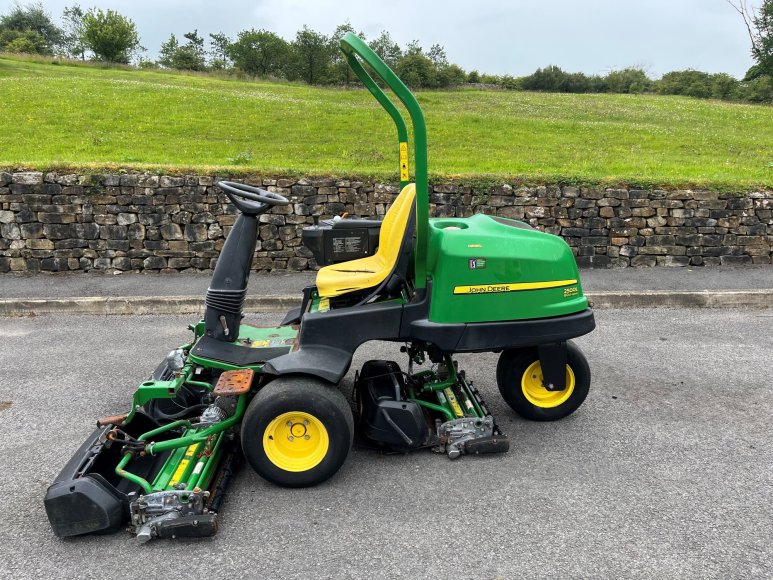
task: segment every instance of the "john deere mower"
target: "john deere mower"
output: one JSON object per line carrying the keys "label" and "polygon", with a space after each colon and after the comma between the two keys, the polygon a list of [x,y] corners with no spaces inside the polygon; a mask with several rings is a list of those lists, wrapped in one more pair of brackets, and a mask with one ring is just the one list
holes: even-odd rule
{"label": "john deere mower", "polygon": [[[103,418],[47,491],[44,504],[55,535],[64,536],[111,532],[126,526],[141,539],[212,536],[217,530],[217,514],[227,485],[242,457],[263,478],[282,487],[314,486],[333,476],[348,456],[356,431],[362,440],[391,453],[428,448],[454,459],[463,455],[504,452],[510,447],[478,390],[453,358],[455,353],[500,352],[495,378],[506,403],[523,418],[541,421],[557,420],[577,410],[588,393],[591,372],[583,355],[569,340],[594,330],[594,316],[582,291],[575,261],[567,243],[519,221],[479,214],[468,218],[429,218],[426,125],[417,100],[387,65],[359,37],[347,33],[340,45],[353,70],[394,121],[397,128],[400,192],[382,220],[340,219],[307,227],[302,236],[321,266],[314,285],[304,289],[300,306],[289,313],[278,327],[255,327],[241,322],[260,215],[289,201],[284,196],[240,183],[221,181],[217,184],[240,212],[220,255],[206,297],[204,319],[191,326],[191,341],[170,352],[147,381],[140,382],[127,413]],[[396,361],[370,360],[355,374],[354,411],[338,387],[359,345],[372,340],[399,342],[407,360],[404,370]],[[412,122],[415,181],[410,182],[408,132],[403,115],[370,74],[386,85],[406,108]]]}

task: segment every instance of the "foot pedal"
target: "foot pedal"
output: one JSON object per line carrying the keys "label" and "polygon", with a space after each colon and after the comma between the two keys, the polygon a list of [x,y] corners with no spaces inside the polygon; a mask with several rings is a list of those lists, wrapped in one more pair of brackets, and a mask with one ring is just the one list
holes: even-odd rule
{"label": "foot pedal", "polygon": [[253,369],[238,369],[223,372],[215,386],[213,393],[216,396],[238,396],[249,392],[253,381],[254,373]]}
{"label": "foot pedal", "polygon": [[492,435],[494,436],[481,437],[467,441],[464,445],[464,454],[481,454],[500,453],[507,452],[510,447],[509,437],[503,435]]}

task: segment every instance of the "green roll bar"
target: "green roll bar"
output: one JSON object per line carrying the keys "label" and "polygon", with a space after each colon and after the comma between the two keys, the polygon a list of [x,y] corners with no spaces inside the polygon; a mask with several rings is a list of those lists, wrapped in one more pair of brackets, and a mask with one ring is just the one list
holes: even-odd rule
{"label": "green roll bar", "polygon": [[408,155],[408,133],[405,121],[395,105],[373,79],[357,58],[362,59],[370,68],[391,90],[408,110],[413,128],[415,181],[416,187],[416,243],[414,251],[415,259],[415,289],[422,289],[426,287],[426,273],[429,209],[426,127],[423,113],[415,97],[400,79],[366,43],[356,35],[350,32],[341,39],[340,46],[353,70],[394,121],[397,129],[401,189],[410,182]]}

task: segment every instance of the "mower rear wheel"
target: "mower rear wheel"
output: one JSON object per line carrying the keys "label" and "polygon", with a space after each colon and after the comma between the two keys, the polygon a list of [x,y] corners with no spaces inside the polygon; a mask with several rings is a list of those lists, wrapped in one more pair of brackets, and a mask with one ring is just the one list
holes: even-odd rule
{"label": "mower rear wheel", "polygon": [[497,368],[497,381],[500,392],[504,399],[513,410],[524,418],[537,421],[552,421],[560,419],[574,412],[584,401],[589,391],[591,375],[588,362],[578,347],[569,341],[567,347],[566,388],[562,391],[548,391],[543,385],[543,376],[537,348],[504,351],[500,356]]}
{"label": "mower rear wheel", "polygon": [[257,473],[270,482],[283,487],[307,487],[319,484],[335,474],[345,461],[351,447],[354,433],[354,423],[351,409],[346,399],[338,389],[314,378],[302,376],[277,378],[259,391],[250,403],[243,419],[241,435],[242,447],[248,462]]}

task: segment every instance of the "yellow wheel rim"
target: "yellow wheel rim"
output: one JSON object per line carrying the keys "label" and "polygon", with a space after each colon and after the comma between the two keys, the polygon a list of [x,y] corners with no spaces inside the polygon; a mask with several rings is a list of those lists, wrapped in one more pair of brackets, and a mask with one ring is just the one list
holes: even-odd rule
{"label": "yellow wheel rim", "polygon": [[554,408],[564,403],[570,398],[575,386],[575,376],[570,366],[566,365],[566,388],[562,391],[548,391],[543,385],[544,380],[540,361],[535,361],[527,368],[522,377],[521,386],[523,394],[528,401],[537,407],[544,408]]}
{"label": "yellow wheel rim", "polygon": [[318,465],[324,458],[329,448],[329,438],[327,430],[322,422],[311,414],[299,411],[292,411],[278,416],[272,420],[266,428],[263,435],[263,448],[268,458],[275,466],[286,471],[295,472],[307,471]]}

